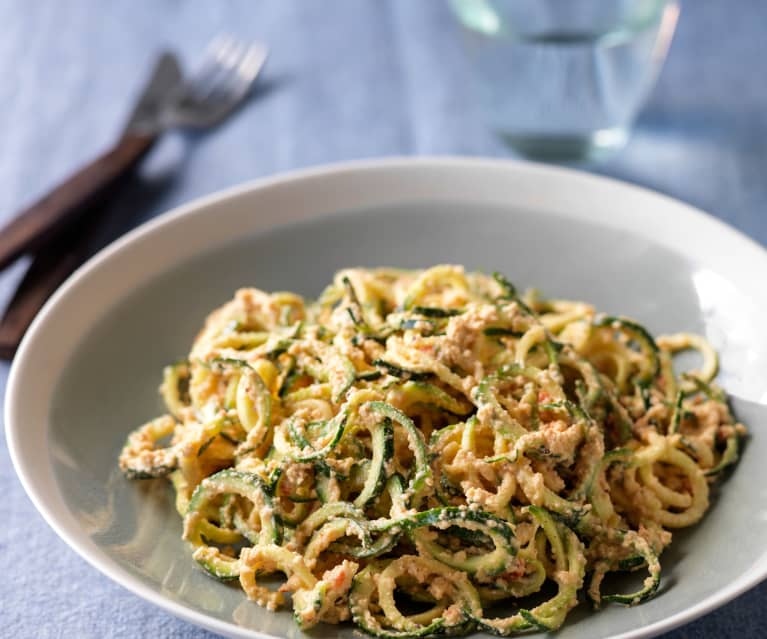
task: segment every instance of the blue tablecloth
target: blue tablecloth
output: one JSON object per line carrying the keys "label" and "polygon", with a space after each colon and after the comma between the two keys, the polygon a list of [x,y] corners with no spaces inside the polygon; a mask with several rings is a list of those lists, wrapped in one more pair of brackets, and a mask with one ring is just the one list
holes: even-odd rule
{"label": "blue tablecloth", "polygon": [[[465,154],[503,157],[513,155],[483,127],[468,81],[468,72],[446,4],[438,1],[306,0],[203,2],[112,0],[37,0],[33,2],[0,2],[0,131],[0,219],[8,216],[96,153],[116,135],[156,53],[170,46],[192,61],[216,32],[228,32],[269,43],[272,54],[255,99],[213,134],[191,137],[169,135],[143,166],[140,188],[129,189],[121,201],[111,206],[97,247],[121,232],[180,203],[251,178],[318,163],[395,154]],[[687,0],[665,69],[627,148],[605,165],[584,167],[648,186],[702,207],[765,244],[767,237],[767,83],[764,72],[767,58],[767,4],[761,0]],[[208,637],[212,635],[168,615],[100,575],[57,538],[33,508],[13,472],[5,445],[0,447],[0,632],[5,637]],[[717,611],[667,637],[763,637],[767,631],[767,585],[762,585]],[[20,264],[0,276],[0,305],[6,299],[23,268]],[[1,365],[0,386],[4,391],[8,365]]]}

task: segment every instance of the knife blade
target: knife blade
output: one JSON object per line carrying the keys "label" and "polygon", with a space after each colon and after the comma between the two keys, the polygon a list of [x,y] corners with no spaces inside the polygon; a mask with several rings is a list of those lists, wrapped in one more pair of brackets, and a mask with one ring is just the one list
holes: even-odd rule
{"label": "knife blade", "polygon": [[143,89],[140,96],[131,113],[124,128],[124,134],[133,133],[148,135],[158,134],[162,129],[164,124],[163,115],[176,94],[183,78],[182,70],[178,59],[172,52],[163,51],[158,58],[149,79]]}

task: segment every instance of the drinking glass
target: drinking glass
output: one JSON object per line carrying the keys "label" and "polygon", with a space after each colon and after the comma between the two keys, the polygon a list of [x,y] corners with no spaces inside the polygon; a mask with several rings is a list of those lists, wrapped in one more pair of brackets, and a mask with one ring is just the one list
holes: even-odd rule
{"label": "drinking glass", "polygon": [[603,157],[624,145],[637,115],[653,86],[669,47],[679,14],[679,4],[672,0],[451,0],[450,5],[462,28],[479,98],[490,124],[508,144],[523,155],[545,160],[564,161]]}

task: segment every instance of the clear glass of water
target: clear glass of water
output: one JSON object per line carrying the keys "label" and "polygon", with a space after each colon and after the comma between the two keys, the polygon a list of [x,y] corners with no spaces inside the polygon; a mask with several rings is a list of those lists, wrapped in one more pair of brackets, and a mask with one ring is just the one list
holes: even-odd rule
{"label": "clear glass of water", "polygon": [[638,112],[652,88],[671,42],[679,11],[678,2],[671,0],[450,0],[452,9],[462,27],[476,82],[477,93],[491,125],[515,151],[530,157],[553,161],[573,161],[603,157],[624,145]]}

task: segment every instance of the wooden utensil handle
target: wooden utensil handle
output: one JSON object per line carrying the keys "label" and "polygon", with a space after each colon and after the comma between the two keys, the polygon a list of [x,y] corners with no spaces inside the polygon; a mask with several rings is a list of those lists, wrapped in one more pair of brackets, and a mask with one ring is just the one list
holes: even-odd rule
{"label": "wooden utensil handle", "polygon": [[151,147],[157,136],[151,135],[126,134],[110,149],[78,171],[12,220],[0,233],[0,270],[25,253],[34,251],[40,247],[65,225],[74,220],[91,204],[109,191],[144,155]]}
{"label": "wooden utensil handle", "polygon": [[70,243],[58,244],[54,247],[45,246],[35,258],[16,291],[0,322],[0,359],[12,359],[24,334],[34,318],[47,300],[63,282],[82,262],[86,254],[82,243]]}

